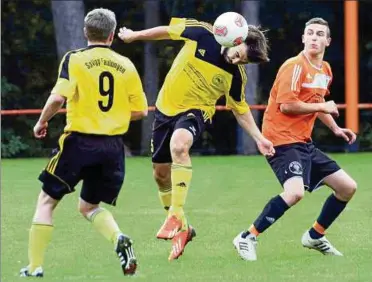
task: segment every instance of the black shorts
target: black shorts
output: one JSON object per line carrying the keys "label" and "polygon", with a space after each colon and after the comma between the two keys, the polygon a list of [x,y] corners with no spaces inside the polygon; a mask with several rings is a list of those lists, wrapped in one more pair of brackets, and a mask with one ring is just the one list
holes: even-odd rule
{"label": "black shorts", "polygon": [[285,182],[287,180],[293,177],[298,176],[303,178],[305,189],[310,192],[311,192],[323,185],[323,179],[327,176],[341,169],[340,168],[337,163],[326,155],[320,150],[315,147],[313,143],[294,143],[292,144],[281,145],[275,147],[276,152],[274,156],[268,158],[268,162],[273,170],[282,186]]}
{"label": "black shorts", "polygon": [[75,187],[81,179],[83,181],[81,193],[81,198],[85,201],[91,204],[99,204],[101,201],[115,206],[117,198],[124,180],[125,170],[125,157],[122,136],[104,136],[84,134],[74,132],[70,133],[64,133],[59,140],[59,145],[57,149],[53,150],[51,159],[38,178],[43,184],[42,190],[56,200],[60,200],[65,195],[75,191]]}
{"label": "black shorts", "polygon": [[153,163],[171,163],[172,161],[170,149],[170,143],[171,137],[174,131],[179,128],[183,128],[191,132],[193,136],[193,143],[198,140],[205,128],[205,122],[203,116],[202,110],[193,109],[179,114],[175,116],[167,116],[162,113],[157,109],[155,109],[155,116],[152,128],[151,150]]}

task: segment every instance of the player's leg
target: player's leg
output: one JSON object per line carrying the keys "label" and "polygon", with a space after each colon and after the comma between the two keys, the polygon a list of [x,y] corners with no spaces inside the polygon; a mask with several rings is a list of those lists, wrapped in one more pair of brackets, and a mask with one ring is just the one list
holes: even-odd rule
{"label": "player's leg", "polygon": [[[233,241],[233,243],[241,258],[245,260],[256,260],[257,258],[256,251],[257,237],[275,223],[289,208],[297,203],[303,198],[305,189],[304,188],[308,181],[310,172],[310,167],[306,161],[306,154],[294,146],[288,148],[288,146],[284,147],[278,146],[274,157],[269,158],[269,163],[283,187],[283,192],[269,200],[263,209],[261,213],[256,219],[249,229],[238,234]],[[306,171],[302,169],[306,167]]]}
{"label": "player's leg", "polygon": [[[51,240],[53,229],[53,212],[58,203],[63,197],[66,194],[73,192],[74,187],[79,180],[77,174],[72,174],[65,169],[71,162],[71,155],[75,153],[73,151],[74,138],[64,133],[59,140],[59,148],[55,150],[51,159],[44,170],[39,177],[40,181],[43,183],[42,190],[39,195],[33,220],[29,233],[29,244],[28,249],[29,265],[21,270],[20,274],[22,277],[29,276],[35,276],[39,277],[43,276],[43,272],[42,267],[47,247]],[[69,167],[74,170],[74,163]]]}
{"label": "player's leg", "polygon": [[173,130],[175,118],[165,116],[157,110],[155,112],[155,118],[152,127],[152,131],[151,148],[153,167],[153,176],[158,187],[158,193],[161,204],[167,214],[169,209],[171,205],[172,191],[171,176],[171,166],[172,160],[169,146],[171,137]]}
{"label": "player's leg", "polygon": [[163,207],[167,214],[171,205],[172,193],[171,171],[171,163],[153,163],[153,176],[158,186],[158,193],[160,201]]}
{"label": "player's leg", "polygon": [[[133,243],[131,239],[121,231],[114,217],[110,211],[104,208],[99,206],[100,201],[115,206],[124,180],[125,170],[125,159],[124,148],[121,137],[86,137],[85,142],[97,145],[101,143],[99,150],[95,151],[95,155],[91,152],[86,152],[88,158],[93,163],[99,164],[85,166],[82,171],[83,184],[79,202],[79,210],[82,215],[91,222],[93,227],[105,238],[114,245],[114,248],[119,258],[124,275],[132,275],[136,272],[137,263],[135,255],[132,247]],[[96,139],[101,138],[102,141],[95,140],[89,141],[90,138]]]}
{"label": "player's leg", "polygon": [[357,188],[356,182],[332,160],[318,149],[314,149],[313,154],[313,167],[311,179],[311,191],[318,188],[320,185],[325,184],[335,191],[326,200],[319,215],[312,228],[302,236],[302,241],[303,245],[318,250],[324,254],[335,255],[343,255],[334,248],[324,236],[325,232],[342,212],[353,196]]}

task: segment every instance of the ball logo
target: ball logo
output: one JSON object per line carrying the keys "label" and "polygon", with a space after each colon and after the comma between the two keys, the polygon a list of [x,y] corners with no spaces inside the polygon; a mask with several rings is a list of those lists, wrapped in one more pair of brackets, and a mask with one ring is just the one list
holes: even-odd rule
{"label": "ball logo", "polygon": [[215,26],[214,33],[215,35],[220,36],[224,36],[222,37],[226,36],[228,31],[226,26]]}
{"label": "ball logo", "polygon": [[233,43],[234,43],[234,46],[240,45],[243,41],[243,37],[239,37],[235,39]]}
{"label": "ball logo", "polygon": [[235,24],[239,27],[243,27],[243,21],[242,17],[238,15],[235,19],[234,23],[235,21]]}
{"label": "ball logo", "polygon": [[297,161],[294,161],[289,164],[289,168],[290,172],[292,172],[294,174],[298,175],[302,175],[303,173],[303,169],[301,164]]}

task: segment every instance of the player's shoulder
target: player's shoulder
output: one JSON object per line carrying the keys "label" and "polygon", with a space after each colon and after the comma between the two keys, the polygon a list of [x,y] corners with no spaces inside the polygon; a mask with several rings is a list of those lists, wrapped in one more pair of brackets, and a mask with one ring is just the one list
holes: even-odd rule
{"label": "player's shoulder", "polygon": [[196,27],[208,34],[213,34],[213,28],[212,24],[208,23],[209,22],[200,21],[196,19],[192,18],[187,18],[186,17],[185,22],[186,27]]}
{"label": "player's shoulder", "polygon": [[332,75],[332,70],[330,65],[329,62],[325,61],[323,61],[323,67],[325,71],[331,75]]}
{"label": "player's shoulder", "polygon": [[299,55],[289,58],[282,64],[282,67],[287,68],[289,67],[300,66],[302,67],[306,65],[305,62],[304,58],[303,58],[300,53]]}

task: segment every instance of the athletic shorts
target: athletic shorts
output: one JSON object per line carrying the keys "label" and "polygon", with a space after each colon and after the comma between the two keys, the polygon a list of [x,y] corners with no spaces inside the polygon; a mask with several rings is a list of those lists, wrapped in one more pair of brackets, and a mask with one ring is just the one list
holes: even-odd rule
{"label": "athletic shorts", "polygon": [[186,111],[175,116],[167,116],[162,113],[156,108],[154,121],[152,127],[152,136],[151,143],[152,163],[171,163],[172,161],[170,149],[170,143],[171,137],[174,131],[179,128],[183,128],[189,131],[193,136],[193,143],[198,140],[202,133],[205,129],[205,122],[203,116],[202,110],[193,109]]}
{"label": "athletic shorts", "polygon": [[275,155],[272,157],[268,157],[267,159],[271,167],[282,186],[289,179],[293,177],[302,177],[304,182],[305,189],[310,192],[318,188],[324,184],[323,179],[328,176],[341,169],[340,168],[337,163],[326,155],[320,150],[315,147],[313,143],[294,143],[274,147],[276,151]]}
{"label": "athletic shorts", "polygon": [[91,204],[99,204],[101,201],[111,205],[115,205],[124,180],[125,170],[125,157],[122,136],[105,136],[84,134],[75,132],[61,134],[59,142],[58,148],[53,150],[51,158],[45,169],[41,172],[39,179],[43,184],[42,188],[48,195],[57,200],[61,200],[64,195],[74,192],[76,186],[81,179],[82,181],[81,199]]}

